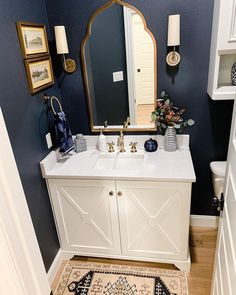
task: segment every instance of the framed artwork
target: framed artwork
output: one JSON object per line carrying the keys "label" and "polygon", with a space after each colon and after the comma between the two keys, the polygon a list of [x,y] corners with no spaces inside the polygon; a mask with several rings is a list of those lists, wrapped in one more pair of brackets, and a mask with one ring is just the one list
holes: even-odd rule
{"label": "framed artwork", "polygon": [[51,60],[50,56],[43,56],[43,57],[31,59],[26,59],[25,62],[25,66],[30,90],[32,94],[42,90],[43,89],[48,87],[49,86],[54,84],[54,79]]}
{"label": "framed artwork", "polygon": [[49,54],[48,42],[47,38],[46,29],[45,25],[27,22],[18,22],[16,23],[20,44],[21,48],[23,57],[26,58],[32,58],[42,54]]}

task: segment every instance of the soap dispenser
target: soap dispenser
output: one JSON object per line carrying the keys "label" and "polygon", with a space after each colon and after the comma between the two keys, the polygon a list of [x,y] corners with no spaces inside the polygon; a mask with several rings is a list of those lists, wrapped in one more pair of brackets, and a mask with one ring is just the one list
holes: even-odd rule
{"label": "soap dispenser", "polygon": [[78,153],[84,151],[86,151],[87,150],[87,146],[86,139],[82,137],[84,136],[81,134],[77,134],[74,141],[75,145],[75,151]]}
{"label": "soap dispenser", "polygon": [[106,142],[106,138],[102,131],[102,129],[100,129],[100,135],[98,137],[98,141],[97,146],[99,151],[104,152],[106,151],[107,144]]}

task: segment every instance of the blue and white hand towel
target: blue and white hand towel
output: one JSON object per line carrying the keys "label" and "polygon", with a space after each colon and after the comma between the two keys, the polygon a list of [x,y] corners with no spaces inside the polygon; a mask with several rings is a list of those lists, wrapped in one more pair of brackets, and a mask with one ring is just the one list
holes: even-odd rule
{"label": "blue and white hand towel", "polygon": [[72,137],[71,131],[65,114],[63,111],[59,111],[61,112],[56,113],[54,117],[55,127],[56,134],[57,136],[58,144],[60,148],[59,152],[63,153],[67,153],[73,149],[74,147],[74,143]]}

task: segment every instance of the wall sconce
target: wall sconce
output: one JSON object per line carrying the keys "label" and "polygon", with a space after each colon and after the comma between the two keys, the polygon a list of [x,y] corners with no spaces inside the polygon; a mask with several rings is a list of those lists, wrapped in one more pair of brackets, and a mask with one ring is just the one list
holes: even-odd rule
{"label": "wall sconce", "polygon": [[180,56],[178,52],[176,52],[175,47],[180,45],[180,15],[178,14],[174,15],[169,15],[168,20],[168,35],[167,46],[174,46],[173,51],[169,52],[166,57],[166,61],[169,66],[176,66],[179,64],[180,60]]}
{"label": "wall sconce", "polygon": [[69,53],[68,47],[66,34],[65,30],[65,26],[54,26],[55,36],[57,52],[57,54],[62,54],[63,60],[63,68],[66,73],[73,73],[76,69],[76,64],[75,60],[68,58],[66,60],[65,55]]}

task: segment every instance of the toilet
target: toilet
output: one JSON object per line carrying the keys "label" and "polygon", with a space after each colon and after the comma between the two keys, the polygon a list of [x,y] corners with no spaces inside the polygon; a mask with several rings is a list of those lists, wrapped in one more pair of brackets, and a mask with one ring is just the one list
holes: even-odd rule
{"label": "toilet", "polygon": [[223,191],[224,184],[224,180],[226,168],[226,161],[215,161],[210,163],[210,168],[212,172],[212,179],[214,191],[214,195],[219,199],[221,198],[221,194]]}

